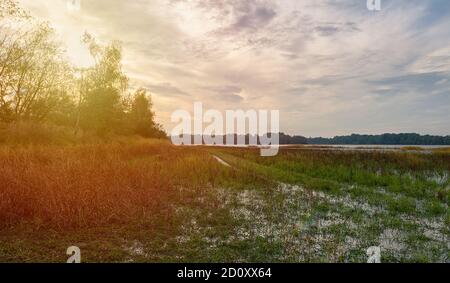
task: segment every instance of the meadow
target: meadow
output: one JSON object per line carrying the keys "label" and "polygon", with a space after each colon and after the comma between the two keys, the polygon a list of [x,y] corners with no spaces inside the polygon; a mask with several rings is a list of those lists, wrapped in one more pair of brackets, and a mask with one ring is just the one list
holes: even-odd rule
{"label": "meadow", "polygon": [[123,139],[110,141],[54,145],[0,145],[0,262],[65,262],[67,246],[80,246],[82,262],[366,262],[368,247],[379,245],[383,262],[449,262],[449,189],[450,155],[444,151],[425,154],[415,151],[410,152],[340,151],[329,149],[296,147],[282,148],[277,157],[260,157],[257,148],[175,147],[165,140]]}
{"label": "meadow", "polygon": [[[81,262],[366,262],[368,247],[380,247],[382,262],[449,262],[449,202],[450,148],[431,150],[417,146],[405,147],[398,151],[340,150],[324,145],[315,147],[297,146],[283,147],[276,157],[260,157],[258,148],[178,147],[169,144],[163,124],[158,124],[151,95],[166,101],[163,117],[188,101],[230,102],[230,108],[241,108],[242,101],[260,107],[278,105],[272,95],[286,90],[268,89],[256,94],[250,85],[265,84],[274,78],[265,67],[260,77],[249,67],[250,75],[238,74],[243,84],[228,87],[231,77],[215,71],[217,66],[207,64],[218,61],[211,56],[197,56],[196,40],[190,43],[191,36],[177,38],[190,28],[186,24],[174,33],[165,13],[161,15],[165,26],[169,27],[167,41],[159,29],[156,44],[162,46],[161,52],[135,52],[144,38],[154,39],[146,25],[137,24],[138,16],[132,15],[132,33],[120,32],[97,38],[88,31],[107,31],[108,27],[116,27],[111,18],[100,20],[103,15],[123,14],[125,6],[109,4],[102,8],[118,10],[89,15],[84,7],[78,20],[59,22],[62,12],[54,10],[45,17],[45,9],[39,9],[39,17],[23,8],[22,1],[0,0],[0,262],[67,262],[67,247],[74,246],[81,248]],[[315,140],[321,143],[368,144],[395,144],[404,143],[447,144],[448,137],[385,134],[380,136],[357,135]],[[226,54],[239,51],[227,43],[236,41],[214,37],[224,33],[215,25],[204,37],[209,42],[215,38]],[[256,54],[227,67],[237,66],[249,58],[265,63],[263,55],[274,51],[260,52],[265,44],[258,44],[247,50]],[[436,120],[418,119],[426,125],[444,125],[440,132],[447,132],[444,112],[441,116],[427,115]],[[279,133],[286,143],[315,143],[301,136],[293,137]],[[145,36],[134,42],[127,38],[144,26]],[[192,64],[183,66],[182,62],[194,62],[203,68],[191,70]],[[286,42],[283,35],[279,53],[284,54]],[[328,94],[341,90],[329,83]],[[339,128],[324,129],[319,132],[342,132]],[[311,85],[305,81],[291,82],[296,86]],[[245,84],[245,77],[254,78],[254,83]],[[201,63],[192,61],[201,57],[209,58]],[[152,13],[151,26],[159,23]],[[267,11],[255,6],[247,11]],[[132,55],[122,64],[123,54]],[[268,26],[269,30],[278,30],[277,26]],[[353,108],[347,104],[343,111]],[[420,104],[412,109],[423,109]],[[83,25],[89,22],[99,26]]]}

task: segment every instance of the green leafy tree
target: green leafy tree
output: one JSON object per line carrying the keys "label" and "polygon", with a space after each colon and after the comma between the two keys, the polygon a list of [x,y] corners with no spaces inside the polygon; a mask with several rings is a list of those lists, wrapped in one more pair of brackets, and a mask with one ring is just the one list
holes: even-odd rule
{"label": "green leafy tree", "polygon": [[95,60],[95,65],[91,68],[82,71],[79,105],[79,124],[83,130],[91,132],[103,136],[110,133],[117,133],[122,130],[123,120],[125,116],[125,107],[122,100],[122,95],[126,91],[128,84],[128,77],[123,73],[121,63],[122,55],[121,46],[116,41],[106,46],[99,45],[92,36],[86,33],[83,38],[83,42],[88,46],[91,54]]}
{"label": "green leafy tree", "polygon": [[81,107],[81,124],[83,129],[87,131],[92,132],[100,136],[102,136],[119,131],[119,126],[123,117],[123,109],[120,100],[120,95],[116,88],[98,88],[90,91],[87,96]]}
{"label": "green leafy tree", "polygon": [[65,99],[69,93],[68,87],[72,74],[72,70],[64,57],[64,53],[59,44],[54,41],[54,30],[46,23],[39,23],[34,21],[19,8],[15,2],[9,1],[1,1],[0,10],[0,98],[0,120],[8,122],[22,120],[30,120],[41,121],[45,120],[58,104],[61,99]]}
{"label": "green leafy tree", "polygon": [[151,97],[148,96],[146,90],[142,88],[136,91],[131,107],[130,118],[132,127],[134,133],[140,135],[144,137],[153,137],[157,136],[159,129],[157,125],[154,120],[154,114],[152,111],[152,104]]}

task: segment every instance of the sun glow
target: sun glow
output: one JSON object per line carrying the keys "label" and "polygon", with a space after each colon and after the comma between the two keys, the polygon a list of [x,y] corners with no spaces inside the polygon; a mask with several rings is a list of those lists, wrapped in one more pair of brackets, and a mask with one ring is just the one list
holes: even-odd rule
{"label": "sun glow", "polygon": [[221,27],[220,23],[215,15],[207,13],[205,13],[195,5],[197,4],[193,1],[180,2],[173,3],[173,8],[168,10],[172,19],[174,19],[179,29],[185,34],[194,37],[198,37],[206,35],[211,32]]}

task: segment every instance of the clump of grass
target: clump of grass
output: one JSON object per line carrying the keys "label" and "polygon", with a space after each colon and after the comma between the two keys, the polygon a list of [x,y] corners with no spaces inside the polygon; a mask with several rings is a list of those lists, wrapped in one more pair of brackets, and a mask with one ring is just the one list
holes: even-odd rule
{"label": "clump of grass", "polygon": [[405,146],[400,148],[402,149],[400,150],[407,151],[424,151],[425,149],[421,147],[417,146]]}
{"label": "clump of grass", "polygon": [[416,203],[414,199],[406,197],[399,197],[398,199],[392,198],[388,198],[387,200],[387,204],[389,211],[396,213],[413,213],[416,209]]}
{"label": "clump of grass", "polygon": [[444,205],[437,201],[431,201],[426,204],[425,209],[426,213],[432,216],[438,216],[444,214],[447,210]]}

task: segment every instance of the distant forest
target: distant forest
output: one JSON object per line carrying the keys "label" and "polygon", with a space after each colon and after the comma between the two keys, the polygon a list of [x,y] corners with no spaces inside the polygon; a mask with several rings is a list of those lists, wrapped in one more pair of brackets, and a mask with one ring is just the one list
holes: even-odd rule
{"label": "distant forest", "polygon": [[[333,138],[324,138],[320,137],[316,138],[307,138],[303,136],[296,135],[292,136],[281,132],[279,137],[281,145],[298,144],[334,145],[450,145],[450,136],[441,136],[421,135],[413,133],[393,134],[371,135],[364,135],[354,134],[347,136],[337,136]],[[245,144],[249,144],[250,136],[246,134],[245,139]],[[222,139],[225,144],[226,136],[218,136],[219,140]],[[238,135],[234,135],[235,144],[237,144]],[[191,136],[191,143],[194,144],[194,136]],[[258,142],[259,144],[259,137]]]}
{"label": "distant forest", "polygon": [[337,136],[333,138],[308,138],[307,141],[308,144],[324,144],[361,145],[450,145],[450,136],[441,136],[421,135],[413,133],[404,133],[400,134],[393,134],[371,135],[364,135],[354,134],[347,136]]}

